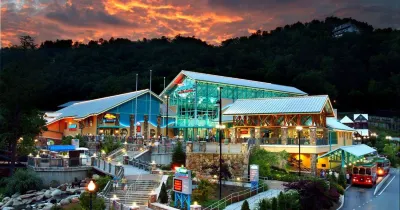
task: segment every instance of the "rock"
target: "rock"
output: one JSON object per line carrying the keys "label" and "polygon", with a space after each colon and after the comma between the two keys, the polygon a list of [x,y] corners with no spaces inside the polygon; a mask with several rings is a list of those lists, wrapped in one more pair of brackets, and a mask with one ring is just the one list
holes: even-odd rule
{"label": "rock", "polygon": [[4,197],[2,201],[4,203],[5,203],[10,200],[10,197]]}
{"label": "rock", "polygon": [[45,194],[44,192],[44,197],[47,198],[51,198],[52,194],[51,196],[51,191],[50,190],[46,190]]}
{"label": "rock", "polygon": [[79,198],[77,197],[71,199],[71,203],[78,203],[79,202]]}
{"label": "rock", "polygon": [[43,208],[43,210],[51,210],[51,209],[54,205],[50,203],[46,203],[46,204]]}
{"label": "rock", "polygon": [[34,198],[33,199],[33,200],[38,201],[39,201],[43,200],[44,196],[45,195],[39,195]]}
{"label": "rock", "polygon": [[26,194],[36,193],[35,192],[37,191],[35,190],[29,190],[31,191],[27,191]]}
{"label": "rock", "polygon": [[32,199],[27,199],[23,201],[23,204],[31,204],[33,202],[34,198],[30,198]]}
{"label": "rock", "polygon": [[14,208],[12,207],[3,207],[2,210],[14,210]]}
{"label": "rock", "polygon": [[50,199],[50,203],[55,204],[57,203],[57,200],[55,198],[51,198],[53,199]]}
{"label": "rock", "polygon": [[46,205],[44,204],[39,204],[38,207],[39,208],[41,209],[42,208]]}
{"label": "rock", "polygon": [[34,194],[38,195],[42,195],[46,192],[39,191],[41,192],[37,192]]}
{"label": "rock", "polygon": [[18,200],[14,200],[13,205],[12,206],[16,208],[24,204],[22,202]]}
{"label": "rock", "polygon": [[60,202],[61,205],[67,205],[71,202],[67,199],[62,199]]}
{"label": "rock", "polygon": [[33,197],[37,194],[32,193],[34,194],[28,194],[22,195],[18,198],[24,199]]}
{"label": "rock", "polygon": [[62,191],[58,189],[55,189],[51,194],[52,197],[61,195],[62,193]]}
{"label": "rock", "polygon": [[0,207],[3,206],[4,203],[2,202],[0,202]]}
{"label": "rock", "polygon": [[9,207],[13,205],[14,200],[13,199],[9,199],[3,206],[4,207]]}
{"label": "rock", "polygon": [[11,198],[15,198],[21,195],[19,194],[21,193],[15,193],[14,196],[13,194]]}
{"label": "rock", "polygon": [[62,191],[64,191],[68,188],[67,187],[64,183],[63,185],[61,185],[58,187],[56,188]]}

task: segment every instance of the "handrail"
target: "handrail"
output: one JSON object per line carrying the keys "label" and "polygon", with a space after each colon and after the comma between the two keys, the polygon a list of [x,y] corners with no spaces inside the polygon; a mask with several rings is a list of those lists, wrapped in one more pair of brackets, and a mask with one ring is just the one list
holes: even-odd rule
{"label": "handrail", "polygon": [[256,189],[250,189],[237,192],[231,194],[218,201],[203,209],[204,210],[224,209],[227,205],[228,201],[229,203],[229,205],[233,203],[238,202],[242,200],[241,198],[242,196],[246,198],[243,199],[246,199],[253,196],[253,192],[256,192],[255,196],[256,195],[257,195],[259,191],[262,192],[264,192],[266,187],[263,183],[262,186],[261,186]]}

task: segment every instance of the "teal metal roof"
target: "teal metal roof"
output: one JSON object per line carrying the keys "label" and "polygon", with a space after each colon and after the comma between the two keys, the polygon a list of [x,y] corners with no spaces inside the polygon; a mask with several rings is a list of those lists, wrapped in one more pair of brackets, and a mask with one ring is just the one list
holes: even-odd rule
{"label": "teal metal roof", "polygon": [[322,95],[320,96],[310,96],[288,97],[267,98],[257,99],[238,99],[222,114],[227,115],[238,115],[261,114],[278,114],[311,113],[320,113],[327,106],[327,112],[334,116],[333,110],[327,95]]}
{"label": "teal metal roof", "polygon": [[75,103],[55,112],[60,114],[54,120],[47,122],[49,124],[58,120],[69,117],[78,118],[85,118],[91,115],[96,115],[107,111],[115,107],[147,93],[150,93],[161,101],[162,101],[160,97],[147,89],[136,91],[107,97],[96,99]]}
{"label": "teal metal roof", "polygon": [[355,131],[355,129],[349,127],[343,124],[334,117],[328,117],[327,116],[326,121],[328,128],[334,129],[336,130],[351,131]]}
{"label": "teal metal roof", "polygon": [[355,156],[358,157],[375,152],[376,152],[376,150],[364,144],[359,144],[361,145],[354,145],[346,146],[342,146],[323,155],[317,158],[322,158],[326,157],[335,152],[339,150],[342,150]]}

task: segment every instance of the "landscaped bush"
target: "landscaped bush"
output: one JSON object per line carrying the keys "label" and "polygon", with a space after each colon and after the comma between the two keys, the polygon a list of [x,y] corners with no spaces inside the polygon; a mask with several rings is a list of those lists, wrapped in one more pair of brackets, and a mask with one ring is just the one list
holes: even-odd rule
{"label": "landscaped bush", "polygon": [[109,176],[102,176],[97,179],[95,179],[96,187],[97,185],[97,190],[98,192],[102,191],[107,184],[111,179],[111,177]]}
{"label": "landscaped bush", "polygon": [[171,170],[171,164],[167,164],[169,165],[163,165],[160,167],[162,171],[163,170]]}
{"label": "landscaped bush", "polygon": [[121,142],[118,139],[115,143],[114,141],[114,137],[109,135],[108,135],[104,137],[104,144],[103,142],[102,147],[101,149],[105,151],[106,154],[108,154],[114,150],[122,146]]}
{"label": "landscaped bush", "polygon": [[269,199],[263,199],[257,204],[258,210],[270,210],[274,209],[281,210],[299,210],[300,208],[299,193],[294,190],[290,190],[286,192],[281,192],[277,198]]}
{"label": "landscaped bush", "polygon": [[342,171],[340,171],[338,180],[338,184],[342,186],[342,188],[346,188],[346,183],[347,185],[345,175]]}
{"label": "landscaped bush", "polygon": [[246,200],[245,200],[242,205],[241,208],[241,210],[250,210],[248,201]]}
{"label": "landscaped bush", "polygon": [[344,189],[340,184],[334,182],[330,182],[330,188],[335,188],[339,194],[343,195],[345,190]]}
{"label": "landscaped bush", "polygon": [[[104,210],[106,207],[104,200],[101,198],[96,196],[96,193],[93,193],[92,196],[92,209],[95,210]],[[81,194],[79,199],[80,201],[80,206],[85,210],[89,210],[90,196],[89,192],[85,192]]]}
{"label": "landscaped bush", "polygon": [[204,202],[208,200],[209,199],[209,195],[213,195],[215,193],[215,189],[214,185],[207,180],[203,179],[198,183],[198,188],[193,190],[193,199],[200,202]]}
{"label": "landscaped bush", "polygon": [[14,194],[18,192],[22,194],[30,190],[40,190],[43,184],[41,179],[40,178],[34,171],[27,169],[17,169],[13,176],[5,179],[4,178],[4,182],[6,186],[6,190],[5,194],[9,196]]}
{"label": "landscaped bush", "polygon": [[185,165],[186,159],[186,155],[183,150],[182,143],[179,141],[178,140],[176,147],[174,149],[172,156],[172,166],[178,166]]}
{"label": "landscaped bush", "polygon": [[164,183],[163,183],[160,191],[159,198],[158,197],[159,202],[163,204],[168,203],[168,196],[166,187]]}
{"label": "landscaped bush", "polygon": [[287,162],[289,155],[286,151],[278,152],[270,152],[265,150],[261,148],[256,147],[256,148],[252,150],[250,157],[250,164],[260,165],[259,166],[259,172],[260,176],[265,177],[269,177],[272,175],[271,171],[272,167],[278,168],[281,170],[286,171],[287,163]]}

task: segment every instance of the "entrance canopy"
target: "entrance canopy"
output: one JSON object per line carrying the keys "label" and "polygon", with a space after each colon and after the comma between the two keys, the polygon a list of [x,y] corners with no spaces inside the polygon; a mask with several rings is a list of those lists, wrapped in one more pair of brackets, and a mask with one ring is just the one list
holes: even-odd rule
{"label": "entrance canopy", "polygon": [[333,155],[338,151],[343,151],[352,155],[356,157],[360,157],[371,153],[376,152],[376,150],[364,144],[362,144],[360,145],[342,146],[325,154],[318,157],[318,158],[322,158],[327,157]]}
{"label": "entrance canopy", "polygon": [[76,149],[77,148],[73,145],[50,145],[49,148],[50,151],[60,152],[71,151],[75,151]]}

